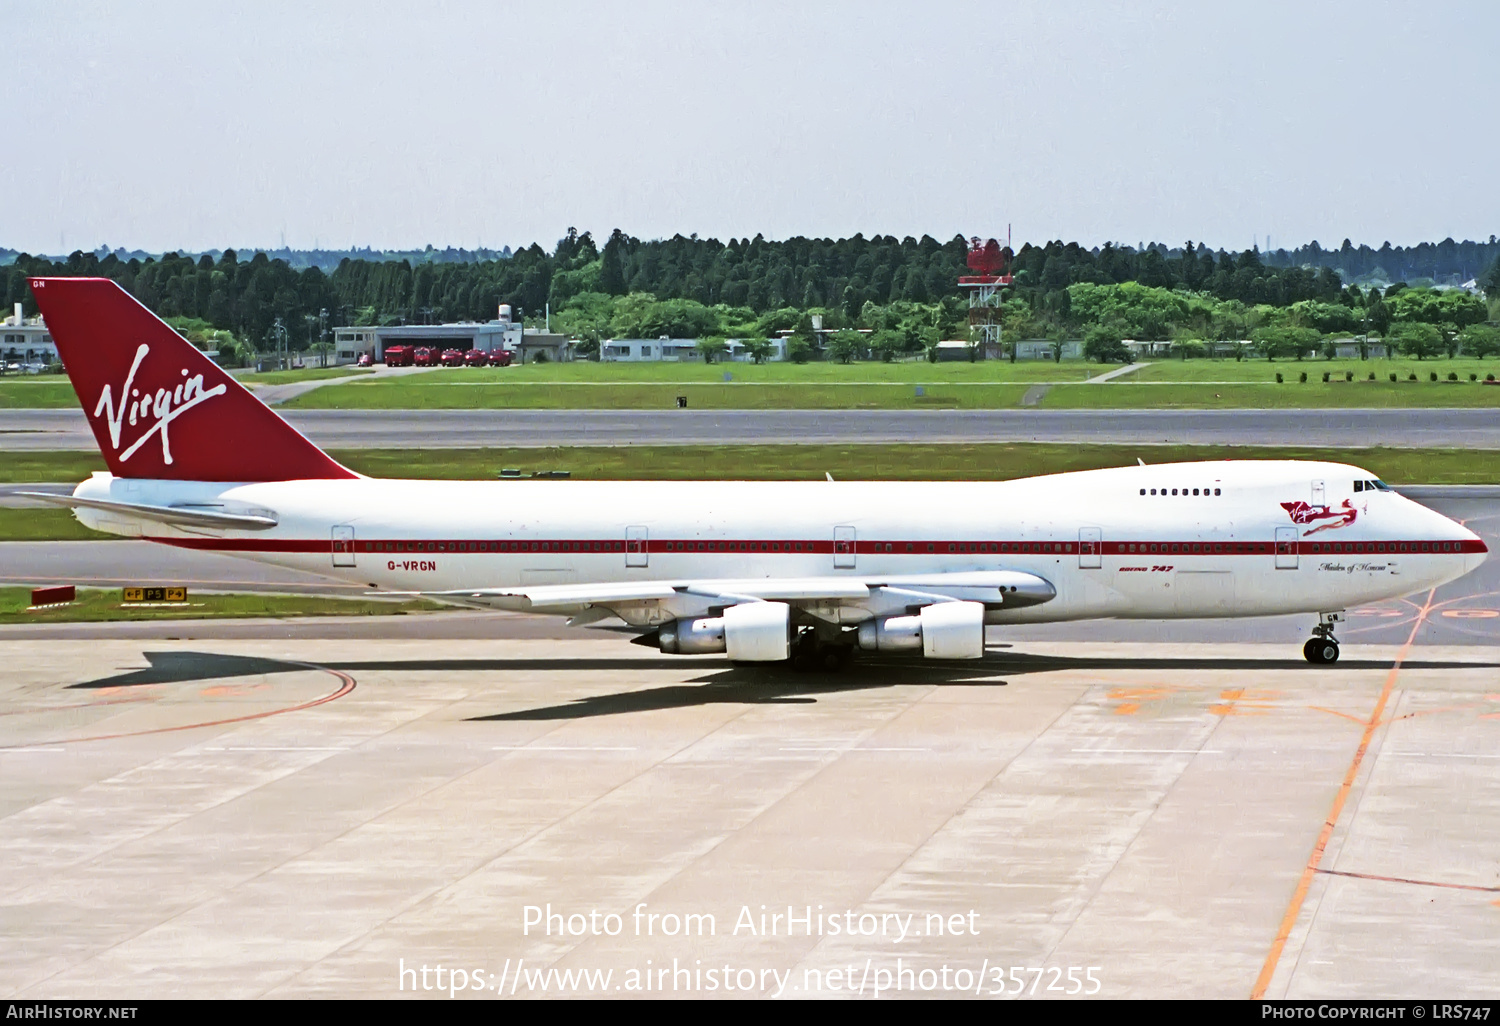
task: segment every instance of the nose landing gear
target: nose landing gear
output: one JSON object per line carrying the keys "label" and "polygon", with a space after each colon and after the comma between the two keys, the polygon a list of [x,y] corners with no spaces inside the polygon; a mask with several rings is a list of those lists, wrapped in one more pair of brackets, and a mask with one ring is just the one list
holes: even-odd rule
{"label": "nose landing gear", "polygon": [[1310,663],[1322,665],[1332,664],[1338,660],[1340,651],[1338,642],[1333,634],[1333,625],[1337,622],[1343,622],[1345,618],[1343,611],[1320,614],[1320,622],[1313,630],[1313,637],[1306,642],[1303,649],[1304,658]]}

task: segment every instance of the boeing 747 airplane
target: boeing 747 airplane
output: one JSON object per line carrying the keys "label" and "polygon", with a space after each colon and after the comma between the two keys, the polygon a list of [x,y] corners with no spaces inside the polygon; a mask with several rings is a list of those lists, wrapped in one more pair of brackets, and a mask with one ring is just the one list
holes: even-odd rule
{"label": "boeing 747 airplane", "polygon": [[37,278],[30,284],[108,466],[65,496],[35,496],[72,507],[81,522],[99,531],[310,571],[384,592],[417,594],[460,605],[569,616],[572,624],[622,621],[644,643],[668,653],[724,653],[733,661],[837,666],[855,652],[918,652],[930,659],[977,659],[984,654],[985,626],[1097,618],[1209,618],[1303,613],[1318,619],[1303,654],[1313,664],[1338,660],[1334,628],[1350,607],[1428,590],[1472,571],[1487,557],[1485,543],[1461,525],[1402,496],[1365,469],[1334,462],[1228,461],[1121,467],[993,483],[448,481],[373,479],[339,465],[109,279]]}

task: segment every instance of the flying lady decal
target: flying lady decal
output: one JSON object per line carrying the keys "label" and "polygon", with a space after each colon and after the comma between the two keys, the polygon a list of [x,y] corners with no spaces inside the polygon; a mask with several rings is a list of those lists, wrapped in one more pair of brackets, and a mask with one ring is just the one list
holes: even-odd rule
{"label": "flying lady decal", "polygon": [[1326,505],[1315,505],[1301,501],[1280,503],[1281,507],[1286,510],[1293,523],[1299,525],[1313,524],[1320,520],[1332,520],[1337,522],[1319,524],[1302,533],[1303,538],[1324,530],[1343,528],[1354,523],[1359,512],[1347,498],[1340,506],[1331,508]]}

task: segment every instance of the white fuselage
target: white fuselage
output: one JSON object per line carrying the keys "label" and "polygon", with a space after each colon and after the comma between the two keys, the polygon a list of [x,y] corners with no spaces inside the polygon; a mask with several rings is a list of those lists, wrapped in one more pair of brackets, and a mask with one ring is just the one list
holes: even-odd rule
{"label": "white fuselage", "polygon": [[1117,468],[999,482],[668,482],[324,480],[245,484],[127,480],[98,475],[78,486],[77,496],[159,505],[203,504],[230,512],[274,511],[279,524],[266,532],[168,527],[82,508],[79,519],[101,530],[250,558],[398,593],[625,582],[852,577],[1008,570],[1034,574],[1055,587],[1056,598],[1036,605],[986,611],[987,623],[1038,622],[1090,618],[1230,617],[1337,610],[1425,590],[1456,578],[1483,562],[1485,545],[1468,529],[1390,490],[1353,490],[1375,476],[1350,465],[1289,461],[1226,461]]}

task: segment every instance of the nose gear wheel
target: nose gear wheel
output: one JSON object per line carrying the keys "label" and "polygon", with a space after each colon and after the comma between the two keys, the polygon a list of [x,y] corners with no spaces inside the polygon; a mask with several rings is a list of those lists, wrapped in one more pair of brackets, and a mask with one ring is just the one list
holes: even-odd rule
{"label": "nose gear wheel", "polygon": [[1320,623],[1313,631],[1314,636],[1305,643],[1303,650],[1304,657],[1310,664],[1325,665],[1335,663],[1339,657],[1340,651],[1338,641],[1334,638],[1332,623]]}

